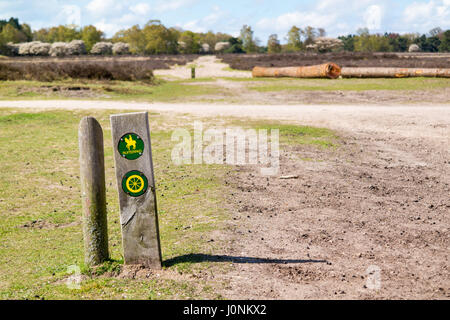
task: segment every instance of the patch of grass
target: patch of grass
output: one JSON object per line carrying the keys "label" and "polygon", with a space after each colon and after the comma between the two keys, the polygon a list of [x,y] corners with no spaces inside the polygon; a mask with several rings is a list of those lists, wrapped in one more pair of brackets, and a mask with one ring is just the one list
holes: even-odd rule
{"label": "patch of grass", "polygon": [[[430,78],[418,77],[416,78],[386,79],[339,79],[335,80],[325,79],[300,79],[258,78],[261,79],[270,79],[271,84],[257,85],[255,86],[251,85],[247,88],[260,92],[295,91],[356,91],[379,90],[427,90],[432,89],[445,88],[450,86],[450,79],[442,78]],[[260,81],[268,81],[266,80],[257,80]]]}
{"label": "patch of grass", "polygon": [[[63,89],[70,87],[77,87],[89,89],[89,99],[110,100],[110,99],[119,100],[128,100],[152,102],[156,101],[167,102],[172,102],[183,101],[197,97],[216,93],[221,90],[215,86],[195,85],[187,85],[182,83],[212,81],[209,79],[201,79],[170,81],[166,81],[158,79],[154,85],[143,82],[115,81],[76,81],[70,80],[53,82],[50,89],[49,84],[45,82],[29,81],[0,81],[0,99],[4,100],[19,99],[67,99],[86,98],[83,94],[86,90],[82,91],[79,96],[72,94],[68,95],[68,91]],[[54,87],[59,87],[57,91],[52,91]]]}
{"label": "patch of grass", "polygon": [[187,83],[204,82],[214,82],[217,80],[211,77],[202,77],[204,78],[185,79],[181,79],[172,81],[172,82],[184,84],[182,83]]}
{"label": "patch of grass", "polygon": [[[251,77],[246,78],[242,77],[221,77],[221,79],[237,82],[257,82],[255,83],[262,82],[279,82],[280,80],[280,78],[259,77],[255,78]],[[295,80],[297,79],[291,78],[283,78],[283,80]],[[243,70],[238,70],[241,71]]]}
{"label": "patch of grass", "polygon": [[234,71],[244,72],[241,70],[234,69],[229,66],[222,68],[223,71],[236,72]]}
{"label": "patch of grass", "polygon": [[249,120],[245,122],[241,120],[235,120],[233,124],[248,128],[263,129],[268,130],[268,134],[269,136],[272,129],[279,129],[280,144],[289,145],[309,145],[326,148],[338,146],[338,141],[339,137],[330,129],[307,126],[287,124],[281,122]]}

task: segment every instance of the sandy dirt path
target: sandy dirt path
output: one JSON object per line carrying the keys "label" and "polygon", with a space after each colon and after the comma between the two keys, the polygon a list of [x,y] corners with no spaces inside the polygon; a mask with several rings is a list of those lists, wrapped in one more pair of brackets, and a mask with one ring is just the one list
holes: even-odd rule
{"label": "sandy dirt path", "polygon": [[190,113],[200,116],[226,116],[281,120],[354,132],[383,132],[387,134],[395,134],[407,137],[415,137],[431,139],[444,143],[450,143],[450,105],[430,106],[410,105],[401,106],[331,105],[237,105],[215,104],[178,104],[121,102],[107,101],[55,100],[36,100],[32,101],[0,101],[0,107],[28,108],[37,109],[66,109],[70,110],[83,109],[140,110],[149,110],[161,112],[169,112]]}
{"label": "sandy dirt path", "polygon": [[155,70],[154,74],[158,76],[167,77],[168,80],[175,79],[191,79],[191,67],[195,66],[196,78],[207,78],[228,77],[251,78],[252,76],[250,71],[231,70],[228,64],[222,62],[215,56],[211,56],[209,55],[200,57],[189,64],[180,66],[176,65],[169,69],[159,70]]}
{"label": "sandy dirt path", "polygon": [[278,176],[268,177],[260,176],[258,168],[246,166],[239,167],[226,178],[230,191],[228,204],[232,217],[228,224],[226,234],[210,235],[226,245],[212,256],[205,258],[234,264],[231,272],[209,276],[197,275],[217,283],[228,282],[222,293],[224,297],[235,299],[415,299],[450,298],[450,147],[450,105],[429,106],[295,105],[154,104],[142,103],[64,100],[60,101],[0,101],[0,107],[43,109],[84,109],[149,110],[159,112],[191,113],[200,117],[236,117],[269,119],[332,128],[341,136],[340,147],[335,150],[320,150],[306,146],[292,146],[282,151],[280,159],[280,175],[297,175],[298,179],[281,180]]}

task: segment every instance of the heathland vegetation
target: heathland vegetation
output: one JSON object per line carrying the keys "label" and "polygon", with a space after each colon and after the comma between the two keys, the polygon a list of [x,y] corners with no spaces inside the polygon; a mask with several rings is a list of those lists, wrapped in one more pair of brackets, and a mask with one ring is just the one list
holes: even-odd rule
{"label": "heathland vegetation", "polygon": [[[373,34],[366,28],[358,29],[356,33],[337,37],[337,39],[326,37],[326,29],[308,26],[301,28],[294,25],[284,37],[286,41],[282,44],[277,34],[270,35],[266,43],[255,37],[251,26],[243,25],[239,37],[234,37],[229,34],[211,31],[204,33],[194,32],[176,27],[166,27],[158,20],[152,20],[143,26],[136,25],[118,32],[113,37],[109,38],[100,30],[92,25],[81,27],[72,25],[58,26],[36,30],[32,30],[28,24],[19,22],[16,17],[8,20],[0,20],[0,54],[7,55],[49,55],[51,47],[60,48],[63,43],[74,45],[74,41],[83,41],[84,48],[75,52],[98,54],[121,54],[128,53],[141,55],[162,54],[191,54],[216,52],[227,53],[285,53],[310,51],[315,52],[334,52],[338,51],[363,52],[405,52],[410,51],[433,52],[450,52],[450,30],[443,30],[438,27],[432,29],[426,34],[413,33],[401,34],[395,33]],[[18,43],[34,42],[40,45],[38,50],[19,50]],[[113,50],[113,44],[121,44],[116,46],[118,50]]]}

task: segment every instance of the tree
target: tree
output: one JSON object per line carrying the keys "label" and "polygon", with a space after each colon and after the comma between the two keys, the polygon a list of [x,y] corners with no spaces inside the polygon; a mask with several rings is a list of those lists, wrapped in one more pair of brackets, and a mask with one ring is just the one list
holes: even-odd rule
{"label": "tree", "polygon": [[24,23],[24,24],[21,25],[21,30],[24,35],[25,35],[27,40],[25,41],[32,41],[33,37],[33,34],[30,26],[29,25]]}
{"label": "tree", "polygon": [[415,42],[415,40],[420,37],[420,34],[418,33],[406,33],[402,35],[402,36],[408,40],[408,44],[416,43]]}
{"label": "tree", "polygon": [[392,48],[387,37],[377,34],[372,34],[374,35],[369,34],[368,29],[364,28],[357,31],[359,35],[355,37],[354,44],[354,50],[361,52],[387,52],[392,51]]}
{"label": "tree", "polygon": [[255,40],[253,36],[253,31],[250,26],[246,25],[244,25],[241,30],[239,39],[242,41],[243,49],[248,53],[256,52],[257,50],[257,45]]}
{"label": "tree", "polygon": [[304,31],[305,38],[304,45],[306,46],[314,43],[315,38],[319,35],[319,32],[314,28],[310,26],[307,26]]}
{"label": "tree", "polygon": [[102,41],[104,36],[104,33],[96,28],[95,26],[89,25],[90,26],[85,26],[81,31],[81,40],[83,40],[85,44],[86,48],[87,51],[90,52],[93,46],[97,43]]}
{"label": "tree", "polygon": [[443,35],[441,42],[438,49],[440,53],[441,52],[450,52],[450,29],[444,32]]}
{"label": "tree", "polygon": [[369,29],[366,27],[362,28],[358,28],[357,31],[357,35],[360,36],[367,36],[371,33],[369,33]]}
{"label": "tree", "polygon": [[267,47],[268,53],[277,53],[281,52],[281,47],[277,34],[273,34],[271,35],[270,35],[268,40]]}
{"label": "tree", "polygon": [[77,27],[73,25],[69,26],[59,25],[61,26],[53,27],[46,29],[44,28],[34,32],[33,34],[33,38],[38,41],[53,43],[54,42],[69,42],[73,40],[81,40],[81,35],[80,31]]}
{"label": "tree", "polygon": [[206,43],[208,44],[210,48],[214,48],[215,45],[218,41],[215,39],[217,38],[215,34],[211,31],[208,31],[208,32],[200,37],[202,43]]}
{"label": "tree", "polygon": [[0,55],[6,55],[7,53],[7,49],[6,42],[3,38],[1,31],[0,33]]}
{"label": "tree", "polygon": [[183,42],[183,46],[180,51],[183,53],[187,54],[191,53],[192,54],[199,53],[201,46],[199,42],[199,36],[193,32],[191,31],[184,31],[181,35],[177,42]]}
{"label": "tree", "polygon": [[298,51],[302,49],[303,49],[303,44],[301,40],[302,34],[303,34],[303,30],[295,26],[292,26],[287,35],[287,50],[290,51]]}
{"label": "tree", "polygon": [[384,37],[388,38],[389,44],[393,52],[406,52],[408,49],[410,43],[409,42],[407,37],[400,36],[398,33],[385,33]]}
{"label": "tree", "polygon": [[11,18],[8,20],[0,20],[0,30],[1,38],[4,43],[10,42],[14,42],[14,43],[30,41],[32,39],[31,34],[31,30],[28,24],[23,24],[22,26],[17,18]]}
{"label": "tree", "polygon": [[326,36],[326,32],[324,28],[318,28],[317,31],[319,37],[324,37]]}
{"label": "tree", "polygon": [[230,48],[227,49],[223,52],[228,53],[245,53],[243,46],[242,40],[239,38],[231,37],[227,40],[230,44]]}
{"label": "tree", "polygon": [[439,27],[436,27],[432,29],[429,32],[430,36],[432,37],[437,36],[444,31]]}
{"label": "tree", "polygon": [[145,46],[145,53],[148,54],[173,54],[177,53],[178,45],[176,35],[174,34],[157,20],[152,20],[147,23],[142,31],[144,35],[146,45]]}
{"label": "tree", "polygon": [[12,25],[8,24],[3,27],[1,34],[1,37],[5,43],[11,42],[15,43],[26,42],[27,38],[25,34],[19,30],[17,29]]}
{"label": "tree", "polygon": [[116,33],[113,38],[113,42],[124,42],[129,44],[131,53],[136,54],[162,54],[164,53],[173,54],[177,53],[179,32],[173,29],[174,28],[168,29],[158,20],[151,20],[141,29],[138,24],[126,30],[122,30]]}
{"label": "tree", "polygon": [[12,17],[8,20],[0,20],[0,33],[6,25],[10,25],[11,26],[15,29],[21,31],[21,26],[19,22],[18,18],[12,18]]}
{"label": "tree", "polygon": [[354,50],[354,45],[355,37],[357,36],[349,34],[351,35],[343,36],[339,36],[338,39],[340,39],[342,41],[343,45],[343,50],[353,52]]}
{"label": "tree", "polygon": [[115,34],[113,38],[113,42],[124,42],[129,44],[130,48],[130,52],[134,54],[144,54],[146,45],[145,40],[145,36],[138,24],[128,29],[119,31]]}
{"label": "tree", "polygon": [[169,28],[169,30],[172,34],[173,37],[179,41],[179,37],[180,39],[182,33],[184,32],[182,28],[178,27],[173,27]]}
{"label": "tree", "polygon": [[415,43],[418,44],[421,49],[421,51],[426,52],[438,52],[439,48],[441,44],[441,40],[436,36],[432,36],[428,37],[425,35],[421,36],[415,40]]}

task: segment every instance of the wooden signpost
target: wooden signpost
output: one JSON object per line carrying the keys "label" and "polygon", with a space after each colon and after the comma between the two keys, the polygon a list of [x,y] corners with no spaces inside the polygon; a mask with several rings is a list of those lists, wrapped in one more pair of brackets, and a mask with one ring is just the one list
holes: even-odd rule
{"label": "wooden signpost", "polygon": [[157,210],[152,158],[148,116],[147,112],[111,115],[111,125],[116,173],[118,188],[120,211],[120,217],[122,232],[125,264],[141,264],[151,268],[161,268],[161,254]]}

